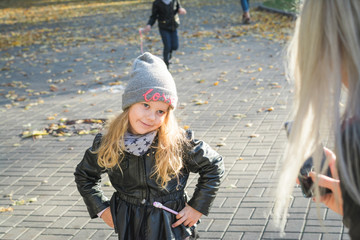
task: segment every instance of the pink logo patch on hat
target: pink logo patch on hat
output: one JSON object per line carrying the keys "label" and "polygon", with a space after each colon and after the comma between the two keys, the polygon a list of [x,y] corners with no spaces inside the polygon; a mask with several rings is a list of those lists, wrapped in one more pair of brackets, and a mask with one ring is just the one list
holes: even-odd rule
{"label": "pink logo patch on hat", "polygon": [[155,92],[152,96],[148,98],[148,95],[153,91],[155,90],[153,89],[149,89],[144,95],[143,93],[144,99],[146,102],[153,101],[159,101],[159,100],[164,102],[166,103],[168,102],[170,106],[172,102],[171,97],[167,98],[166,97],[164,93],[160,94],[159,92]]}

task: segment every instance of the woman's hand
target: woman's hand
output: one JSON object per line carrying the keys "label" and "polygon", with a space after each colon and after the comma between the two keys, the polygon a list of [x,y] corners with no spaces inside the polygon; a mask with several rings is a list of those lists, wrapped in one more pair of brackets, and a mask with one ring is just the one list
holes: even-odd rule
{"label": "woman's hand", "polygon": [[185,15],[187,12],[185,8],[180,8],[179,7],[178,12],[180,15]]}
{"label": "woman's hand", "polygon": [[321,174],[317,174],[314,172],[310,172],[310,176],[314,182],[317,180],[320,187],[324,187],[330,189],[332,192],[316,198],[317,199],[313,198],[314,201],[319,201],[323,203],[328,207],[339,214],[343,215],[343,201],[340,186],[340,182],[337,171],[336,166],[336,156],[330,149],[324,148],[325,153],[329,161],[329,165],[331,173],[333,178]]}
{"label": "woman's hand", "polygon": [[176,219],[178,219],[178,221],[171,225],[174,228],[182,224],[185,226],[191,227],[195,224],[196,224],[199,219],[201,218],[202,214],[203,213],[201,213],[190,206],[186,204],[186,206],[176,215]]}
{"label": "woman's hand", "polygon": [[114,225],[110,209],[110,207],[109,207],[102,213],[101,217],[106,224],[112,228],[114,228]]}

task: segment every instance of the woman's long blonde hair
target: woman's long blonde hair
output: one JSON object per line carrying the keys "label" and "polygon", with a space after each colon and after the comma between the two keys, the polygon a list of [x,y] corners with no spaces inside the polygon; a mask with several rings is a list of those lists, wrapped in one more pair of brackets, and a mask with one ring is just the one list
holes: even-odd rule
{"label": "woman's long blonde hair", "polygon": [[[289,143],[285,152],[275,197],[274,216],[277,223],[283,231],[285,226],[293,188],[300,169],[304,162],[321,142],[327,142],[336,149],[338,171],[342,177],[342,182],[352,199],[360,205],[360,176],[355,176],[353,172],[360,172],[360,156],[353,150],[360,147],[360,137],[356,132],[355,126],[346,129],[345,136],[352,135],[351,146],[343,149],[341,124],[345,119],[360,118],[360,4],[360,0],[305,0],[301,15],[297,21],[294,37],[288,47],[288,70],[290,78],[295,82],[294,122],[289,139]],[[340,102],[343,88],[341,79],[344,72],[348,75],[347,101],[343,113],[341,113]],[[321,156],[314,156],[315,171],[320,172]],[[344,156],[352,156],[352,159],[345,159]],[[349,140],[345,140],[345,144],[349,144]],[[319,193],[317,189],[314,194]]]}
{"label": "woman's long blonde hair", "polygon": [[[169,109],[164,121],[158,130],[158,138],[155,156],[156,164],[152,174],[163,188],[165,188],[168,181],[175,177],[178,177],[183,166],[182,158],[184,149],[189,143],[185,135],[184,130],[179,127],[176,119],[173,110]],[[129,127],[129,123],[128,116],[130,107],[126,109],[109,123],[107,133],[103,136],[101,144],[97,152],[98,154],[98,165],[110,169],[116,166],[121,169],[120,164],[124,157],[124,151],[125,147],[124,142],[124,136]]]}

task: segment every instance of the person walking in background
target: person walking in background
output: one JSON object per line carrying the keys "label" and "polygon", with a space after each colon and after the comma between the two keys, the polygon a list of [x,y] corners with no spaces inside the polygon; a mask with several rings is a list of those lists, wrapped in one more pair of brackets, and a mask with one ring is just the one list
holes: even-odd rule
{"label": "person walking in background", "polygon": [[250,9],[249,0],[241,0],[241,4],[243,12],[242,19],[242,23],[245,24],[250,24]]}
{"label": "person walking in background", "polygon": [[178,34],[177,29],[180,23],[180,20],[178,14],[182,15],[187,13],[185,9],[181,7],[180,0],[154,0],[152,7],[152,13],[145,28],[144,27],[144,32],[149,32],[157,19],[158,23],[159,31],[161,36],[164,47],[163,52],[163,59],[166,65],[169,69],[170,60],[172,56],[172,52],[178,49],[179,45]]}
{"label": "person walking in background", "polygon": [[[192,131],[183,129],[178,126],[174,113],[178,99],[175,83],[163,60],[146,52],[134,61],[133,70],[128,84],[122,96],[122,106],[123,112],[110,122],[107,132],[104,136],[100,133],[95,137],[92,147],[86,151],[82,161],[77,165],[75,173],[75,179],[78,189],[84,200],[91,218],[101,217],[106,224],[115,229],[119,239],[126,240],[144,239],[153,240],[163,239],[180,240],[197,238],[196,228],[198,221],[203,214],[207,216],[220,185],[220,181],[224,174],[224,167],[223,158],[205,142],[194,139]],[[101,189],[101,177],[102,173],[107,173],[115,191],[109,202]],[[184,191],[190,172],[198,173],[200,177],[190,200]],[[173,209],[172,213],[159,208],[157,202],[168,208]]]}
{"label": "person walking in background", "polygon": [[[278,185],[274,210],[274,216],[280,226],[284,230],[294,182],[302,165],[320,143],[326,141],[330,146],[334,147],[334,151],[324,148],[327,160],[323,167],[321,154],[313,156],[315,170],[309,174],[315,184],[313,189],[314,201],[323,203],[336,212],[343,215],[343,224],[349,228],[350,239],[360,239],[360,13],[360,0],[305,0],[301,14],[298,18],[294,37],[288,48],[290,58],[288,67],[290,76],[295,82],[295,96],[294,121],[289,138],[289,144],[285,153]],[[329,188],[332,192],[320,193],[319,187]],[[329,166],[332,176],[323,175]],[[341,96],[346,97],[346,104],[340,104]]]}

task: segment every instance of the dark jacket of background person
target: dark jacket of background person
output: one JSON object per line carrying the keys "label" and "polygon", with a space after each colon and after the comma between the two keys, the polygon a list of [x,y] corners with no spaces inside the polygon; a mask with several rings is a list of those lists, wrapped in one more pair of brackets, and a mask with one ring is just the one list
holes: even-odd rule
{"label": "dark jacket of background person", "polygon": [[152,13],[149,20],[147,24],[151,26],[153,26],[157,19],[159,28],[174,31],[176,30],[180,23],[180,20],[178,15],[178,11],[181,6],[179,0],[172,0],[170,4],[166,5],[162,0],[156,0],[153,2]]}

